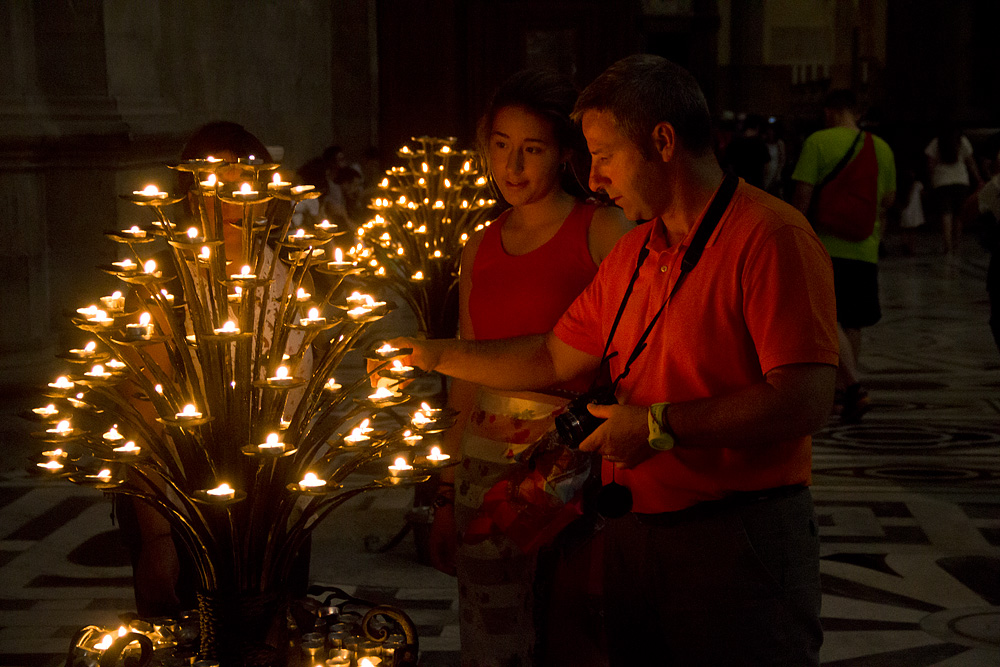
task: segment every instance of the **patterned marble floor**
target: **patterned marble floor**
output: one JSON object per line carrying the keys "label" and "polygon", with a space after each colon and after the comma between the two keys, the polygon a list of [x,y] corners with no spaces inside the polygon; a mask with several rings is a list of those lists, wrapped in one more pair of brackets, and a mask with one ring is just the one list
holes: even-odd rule
{"label": "patterned marble floor", "polygon": [[[959,260],[926,253],[911,257],[889,257],[882,263],[883,322],[866,332],[861,364],[875,406],[859,425],[841,425],[835,416],[816,438],[813,484],[822,537],[823,623],[827,633],[822,655],[824,666],[963,667],[1000,665],[1000,358],[986,327],[985,254],[970,242]],[[41,484],[25,476],[7,457],[24,455],[24,430],[9,419],[31,399],[16,391],[1,395],[0,448],[5,457],[0,492],[0,666],[51,667],[61,664],[70,635],[83,624],[115,622],[116,614],[133,606],[125,554],[111,546],[108,503],[98,494],[66,484]],[[405,491],[358,499],[322,526],[313,544],[313,578],[378,601],[394,602],[408,611],[421,630],[422,664],[432,667],[457,664],[456,588],[453,580],[418,564],[412,538],[381,555],[365,548],[388,540],[402,524],[411,499]]]}

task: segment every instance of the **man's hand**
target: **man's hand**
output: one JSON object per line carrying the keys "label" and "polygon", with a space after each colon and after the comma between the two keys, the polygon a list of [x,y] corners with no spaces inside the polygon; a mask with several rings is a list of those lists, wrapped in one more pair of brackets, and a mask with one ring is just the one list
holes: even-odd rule
{"label": "man's hand", "polygon": [[605,405],[591,404],[587,407],[593,416],[606,420],[578,447],[582,451],[599,451],[604,459],[615,464],[617,469],[632,468],[656,453],[648,444],[648,408],[628,405]]}
{"label": "man's hand", "polygon": [[[392,348],[400,349],[408,348],[412,350],[410,354],[394,356],[382,361],[375,359],[368,359],[367,364],[368,373],[374,373],[370,379],[370,383],[373,388],[377,386],[379,375],[373,371],[380,366],[387,365],[387,361],[398,360],[405,366],[413,366],[429,372],[435,369],[440,353],[440,349],[428,340],[407,337],[398,337],[387,342]],[[396,390],[405,388],[412,380],[400,382]]]}

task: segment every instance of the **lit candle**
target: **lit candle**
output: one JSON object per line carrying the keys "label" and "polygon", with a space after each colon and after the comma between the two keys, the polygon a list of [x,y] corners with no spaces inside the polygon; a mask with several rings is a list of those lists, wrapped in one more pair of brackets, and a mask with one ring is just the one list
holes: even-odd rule
{"label": "lit candle", "polygon": [[74,356],[83,359],[94,356],[96,352],[96,341],[90,341],[82,348],[70,349],[69,353]]}
{"label": "lit candle", "polygon": [[49,460],[49,461],[42,463],[35,464],[40,468],[52,472],[58,471],[64,468],[63,464],[58,461],[54,460]]}
{"label": "lit candle", "polygon": [[430,454],[426,457],[428,462],[434,465],[440,465],[446,462],[451,458],[450,455],[442,453],[440,447],[435,446],[431,448]]}
{"label": "lit candle", "polygon": [[46,406],[32,409],[33,413],[34,413],[42,417],[50,417],[58,413],[59,411],[54,404],[49,404]]}
{"label": "lit candle", "polygon": [[233,302],[238,301],[242,299],[243,293],[242,287],[238,286],[234,286],[234,293],[227,294],[228,301]]}
{"label": "lit candle", "polygon": [[139,454],[142,449],[136,445],[134,441],[127,441],[124,445],[114,448],[113,451],[118,454],[123,455],[135,456]]}
{"label": "lit candle", "polygon": [[157,266],[155,260],[150,259],[144,263],[143,267],[144,273],[152,275],[159,275],[157,271]]}
{"label": "lit candle", "polygon": [[391,357],[399,348],[392,347],[389,343],[385,343],[375,350],[376,354],[382,357]]}
{"label": "lit candle", "polygon": [[281,179],[280,173],[276,172],[273,175],[272,182],[268,183],[268,189],[270,190],[281,189],[285,188],[290,187],[291,183],[290,182],[286,182]]}
{"label": "lit candle", "polygon": [[124,438],[117,429],[117,424],[115,424],[106,432],[102,436],[104,440],[114,443]]}
{"label": "lit candle", "polygon": [[290,384],[294,382],[295,378],[289,375],[289,369],[283,365],[279,365],[275,371],[275,375],[267,379],[269,384],[281,386]]}
{"label": "lit candle", "polygon": [[222,482],[215,488],[206,490],[205,493],[220,500],[232,500],[235,496],[235,490],[226,483]]}
{"label": "lit candle", "polygon": [[114,323],[114,318],[108,316],[108,314],[102,310],[98,309],[93,312],[93,315],[87,318],[87,321],[91,323],[107,327]]}
{"label": "lit candle", "polygon": [[414,469],[403,457],[397,457],[393,465],[388,466],[389,473],[392,477],[397,479],[412,476]]}
{"label": "lit candle", "polygon": [[338,391],[343,387],[332,377],[326,381],[324,386],[324,390],[333,392],[334,391]]}
{"label": "lit candle", "polygon": [[99,297],[102,304],[106,309],[114,311],[123,309],[125,300],[123,294],[119,291],[115,291],[111,295]]}
{"label": "lit candle", "polygon": [[147,237],[147,232],[135,225],[132,225],[129,229],[125,230],[121,230],[120,234],[129,237],[138,239]]}
{"label": "lit candle", "polygon": [[105,482],[110,481],[112,474],[110,469],[105,468],[100,470],[97,474],[92,475],[88,475],[85,477],[92,479],[96,479]]}
{"label": "lit candle", "polygon": [[223,325],[223,326],[214,330],[216,334],[237,334],[241,332],[233,320],[227,320]]}
{"label": "lit candle", "polygon": [[424,279],[424,276],[422,271],[416,271],[412,276],[412,280],[416,281],[420,281]]}
{"label": "lit candle", "polygon": [[325,486],[327,483],[325,480],[319,479],[315,473],[311,472],[307,472],[299,483],[299,486],[303,488],[317,488]]}
{"label": "lit candle", "polygon": [[421,410],[417,410],[413,415],[411,422],[416,428],[421,428],[426,426],[434,422]]}
{"label": "lit candle", "polygon": [[214,188],[217,183],[217,177],[213,174],[209,174],[206,180],[200,182],[200,186],[204,188]]}
{"label": "lit candle", "polygon": [[240,273],[238,274],[231,275],[231,279],[236,280],[244,280],[255,279],[256,275],[251,272],[251,267],[245,264],[242,268]]}
{"label": "lit candle", "polygon": [[326,324],[326,318],[319,315],[319,310],[316,308],[311,308],[308,313],[308,317],[300,319],[300,324],[304,326]]}
{"label": "lit candle", "polygon": [[369,400],[375,403],[383,402],[391,399],[400,397],[401,393],[394,392],[385,387],[380,387],[373,393],[368,396]]}
{"label": "lit candle", "polygon": [[290,189],[291,195],[298,195],[309,192],[314,189],[314,185],[300,185],[294,186]]}
{"label": "lit candle", "polygon": [[129,272],[133,272],[138,270],[138,265],[129,258],[125,258],[125,259],[117,262],[113,262],[112,265],[116,266],[123,271]]}
{"label": "lit candle", "polygon": [[297,291],[295,297],[298,302],[303,302],[307,301],[311,298],[311,294],[306,291],[305,289],[300,287]]}
{"label": "lit candle", "polygon": [[202,413],[196,410],[195,404],[186,404],[180,412],[175,415],[176,419],[181,421],[188,420],[196,420],[202,418]]}
{"label": "lit candle", "polygon": [[189,240],[193,242],[198,239],[199,233],[197,227],[189,227],[186,233]]}
{"label": "lit candle", "polygon": [[164,199],[167,197],[167,193],[159,190],[157,186],[153,184],[148,184],[143,190],[133,191],[133,195],[146,201],[150,201],[158,199]]}
{"label": "lit candle", "polygon": [[353,291],[346,299],[349,304],[356,305],[364,304],[367,296],[357,291]]}
{"label": "lit candle", "polygon": [[48,383],[49,388],[64,390],[69,390],[74,387],[74,383],[65,376],[60,376],[52,383]]}
{"label": "lit candle", "polygon": [[351,445],[357,445],[365,442],[370,441],[370,437],[367,433],[371,431],[368,427],[370,420],[365,418],[360,425],[354,428],[350,434],[344,437],[345,442]]}
{"label": "lit candle", "polygon": [[423,436],[414,434],[411,431],[407,430],[403,432],[402,437],[404,441],[408,446],[412,446],[416,445],[419,441],[423,439]]}
{"label": "lit candle", "polygon": [[43,451],[42,455],[48,458],[56,458],[54,459],[62,458],[66,456],[66,452],[60,448],[57,448],[53,450]]}
{"label": "lit candle", "polygon": [[343,251],[339,248],[335,248],[333,261],[327,262],[327,267],[331,269],[354,267],[354,261],[345,260]]}
{"label": "lit candle", "polygon": [[324,219],[319,223],[315,225],[315,228],[323,232],[329,233],[337,227],[328,220]]}
{"label": "lit candle", "polygon": [[115,358],[111,358],[106,361],[105,364],[106,367],[113,372],[118,372],[122,371],[127,367],[126,364]]}
{"label": "lit candle", "polygon": [[202,262],[206,262],[210,261],[211,257],[211,250],[209,246],[201,246],[200,252],[197,256],[197,260]]}
{"label": "lit candle", "polygon": [[252,189],[251,183],[244,182],[241,185],[239,190],[231,192],[234,199],[238,199],[246,201],[256,199],[258,195],[258,192]]}
{"label": "lit candle", "polygon": [[61,420],[54,428],[46,429],[46,432],[56,435],[61,436],[69,435],[72,431],[72,427],[69,420]]}
{"label": "lit candle", "polygon": [[167,304],[173,306],[175,298],[173,294],[169,293],[166,289],[161,289],[160,292],[161,296]]}
{"label": "lit candle", "polygon": [[388,369],[391,374],[398,376],[404,376],[414,370],[414,367],[410,366],[405,366],[397,359],[393,361],[391,367]]}
{"label": "lit candle", "polygon": [[289,239],[295,241],[305,241],[315,239],[314,235],[307,233],[305,229],[299,227],[294,233],[289,236]]}
{"label": "lit candle", "polygon": [[271,433],[267,435],[265,442],[259,445],[259,449],[262,451],[270,451],[272,452],[277,450],[284,451],[284,443],[279,440],[279,435],[276,433]]}
{"label": "lit candle", "polygon": [[147,312],[140,314],[140,319],[139,323],[132,323],[126,324],[126,329],[125,333],[126,340],[148,340],[152,334],[151,315]]}
{"label": "lit candle", "polygon": [[98,643],[94,645],[94,648],[99,651],[105,651],[109,649],[114,639],[111,634],[106,634]]}
{"label": "lit candle", "polygon": [[112,373],[106,371],[103,365],[99,364],[95,364],[90,371],[85,372],[84,375],[91,378],[105,380],[112,377]]}
{"label": "lit candle", "polygon": [[358,306],[347,311],[347,314],[351,319],[356,320],[370,313],[371,313],[371,309],[363,306]]}

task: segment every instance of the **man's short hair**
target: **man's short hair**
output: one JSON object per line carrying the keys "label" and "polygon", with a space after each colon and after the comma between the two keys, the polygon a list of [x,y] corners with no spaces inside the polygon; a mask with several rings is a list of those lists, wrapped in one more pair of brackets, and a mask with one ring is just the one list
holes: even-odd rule
{"label": "man's short hair", "polygon": [[681,144],[694,154],[702,154],[712,149],[711,118],[703,92],[694,77],[684,68],[662,57],[649,54],[637,54],[618,60],[580,93],[572,116],[578,121],[587,110],[609,111],[621,133],[628,137],[646,156],[654,152],[651,135],[654,127],[662,121],[672,125]]}
{"label": "man's short hair", "polygon": [[858,111],[858,99],[854,92],[848,89],[836,89],[829,92],[825,97],[823,108],[835,111],[849,111],[855,113]]}

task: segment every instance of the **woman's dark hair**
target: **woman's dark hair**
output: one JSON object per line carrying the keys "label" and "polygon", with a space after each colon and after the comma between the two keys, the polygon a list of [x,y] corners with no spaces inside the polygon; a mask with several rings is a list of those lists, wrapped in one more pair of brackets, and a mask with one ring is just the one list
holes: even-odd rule
{"label": "woman's dark hair", "polygon": [[958,162],[961,143],[962,133],[960,127],[955,123],[950,121],[942,123],[937,136],[938,142],[938,155],[941,163],[946,164],[953,164]]}
{"label": "woman's dark hair", "polygon": [[[271,162],[272,158],[265,145],[255,136],[238,123],[226,121],[215,121],[203,125],[192,134],[181,150],[180,160],[202,159],[211,156],[216,157],[223,153],[229,153],[238,159],[248,159],[251,155],[266,162]],[[179,191],[185,193],[194,185],[194,176],[188,172],[179,172],[178,179]]]}
{"label": "woman's dark hair", "polygon": [[608,111],[623,135],[627,137],[648,157],[655,153],[651,134],[657,123],[666,122],[672,125],[681,144],[693,154],[699,155],[712,150],[712,126],[711,117],[705,97],[695,78],[684,68],[662,57],[649,54],[636,54],[617,61],[583,90],[578,99],[573,114],[574,119],[580,119],[587,110]]}
{"label": "woman's dark hair", "polygon": [[[586,198],[592,195],[584,185],[589,175],[589,154],[581,131],[570,116],[577,96],[577,89],[568,78],[554,71],[539,69],[527,69],[512,75],[495,91],[479,120],[477,128],[477,147],[488,168],[489,141],[495,117],[501,109],[514,106],[522,107],[550,121],[559,150],[568,150],[571,154],[560,176],[560,186],[568,193],[578,198]],[[500,193],[496,192],[498,198],[502,199]]]}

